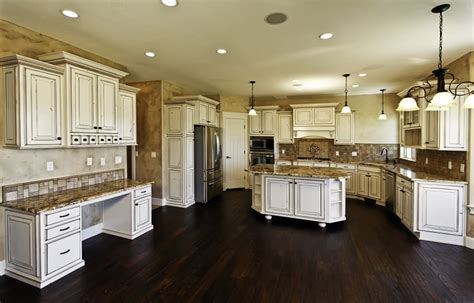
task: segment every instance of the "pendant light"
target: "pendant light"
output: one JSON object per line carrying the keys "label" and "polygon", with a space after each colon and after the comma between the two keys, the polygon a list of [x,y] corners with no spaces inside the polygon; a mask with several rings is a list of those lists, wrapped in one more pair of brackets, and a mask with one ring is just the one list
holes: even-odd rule
{"label": "pendant light", "polygon": [[380,89],[380,90],[382,94],[382,110],[378,118],[380,120],[387,120],[387,117],[385,113],[384,112],[384,92],[387,90],[385,89]]}
{"label": "pendant light", "polygon": [[[407,97],[401,100],[397,111],[413,111],[419,109],[412,95],[413,91],[421,89],[424,93],[424,97],[429,103],[426,109],[428,111],[441,111],[448,110],[448,107],[455,104],[454,97],[469,95],[465,101],[464,108],[474,109],[474,91],[468,91],[464,93],[458,91],[461,85],[466,84],[474,84],[472,81],[464,81],[457,84],[453,90],[453,84],[456,79],[452,73],[448,73],[448,69],[444,68],[442,62],[443,38],[443,12],[447,11],[451,6],[448,4],[443,4],[433,8],[431,12],[439,15],[439,51],[438,55],[439,59],[437,69],[432,71],[431,75],[427,77],[422,85],[415,86],[410,88],[407,93]],[[429,81],[430,80],[437,80],[436,93],[430,100],[427,96],[431,94],[433,87]],[[445,84],[446,82],[445,77],[450,76],[451,80],[447,91]]]}
{"label": "pendant light", "polygon": [[350,107],[348,105],[347,100],[347,96],[348,92],[347,85],[348,77],[351,75],[349,74],[344,74],[343,77],[345,77],[345,102],[344,106],[341,111],[341,113],[343,113],[347,114],[352,112]]}
{"label": "pendant light", "polygon": [[249,82],[251,85],[251,96],[250,100],[251,104],[251,107],[248,114],[250,116],[257,116],[257,113],[255,109],[254,108],[254,84],[257,82],[253,81],[249,81]]}

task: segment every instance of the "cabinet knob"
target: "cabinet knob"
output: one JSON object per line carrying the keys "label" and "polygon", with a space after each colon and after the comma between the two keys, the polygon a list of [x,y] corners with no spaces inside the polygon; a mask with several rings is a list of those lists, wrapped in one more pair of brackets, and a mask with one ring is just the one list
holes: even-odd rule
{"label": "cabinet knob", "polygon": [[119,140],[122,140],[122,138],[119,138]]}
{"label": "cabinet knob", "polygon": [[70,252],[70,249],[69,249],[65,251],[60,253],[60,255],[62,255],[66,254]]}
{"label": "cabinet knob", "polygon": [[100,129],[102,129],[101,125],[99,128]]}
{"label": "cabinet knob", "polygon": [[231,159],[231,157],[230,156],[226,156],[226,159]]}
{"label": "cabinet knob", "polygon": [[61,137],[57,137],[57,140],[62,140],[62,138]]}
{"label": "cabinet knob", "polygon": [[92,127],[95,129],[98,129],[98,127],[96,126]]}
{"label": "cabinet knob", "polygon": [[135,206],[138,206],[140,204],[136,203],[135,202]]}

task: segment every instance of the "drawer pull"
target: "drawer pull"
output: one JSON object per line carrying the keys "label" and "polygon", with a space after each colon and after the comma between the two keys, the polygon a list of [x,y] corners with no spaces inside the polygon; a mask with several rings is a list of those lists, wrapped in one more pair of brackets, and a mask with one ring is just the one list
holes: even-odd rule
{"label": "drawer pull", "polygon": [[62,232],[70,229],[70,226],[67,227],[62,229],[59,230]]}
{"label": "drawer pull", "polygon": [[63,218],[68,217],[70,214],[71,213],[68,213],[64,215],[61,215],[58,217]]}
{"label": "drawer pull", "polygon": [[147,193],[147,190],[142,190],[141,192],[142,194]]}
{"label": "drawer pull", "polygon": [[138,206],[140,204],[136,203],[135,202],[135,206]]}
{"label": "drawer pull", "polygon": [[70,252],[70,249],[69,249],[65,251],[60,253],[60,255],[62,255],[66,254]]}

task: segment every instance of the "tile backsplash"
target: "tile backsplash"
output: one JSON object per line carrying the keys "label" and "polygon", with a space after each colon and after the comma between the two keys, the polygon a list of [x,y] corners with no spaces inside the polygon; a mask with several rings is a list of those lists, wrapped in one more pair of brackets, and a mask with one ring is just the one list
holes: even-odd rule
{"label": "tile backsplash", "polygon": [[50,179],[24,183],[3,186],[3,200],[4,202],[46,194],[91,185],[117,180],[125,179],[125,169],[118,169],[107,171],[87,174]]}
{"label": "tile backsplash", "polygon": [[[381,155],[381,151],[384,147],[388,149],[388,155],[390,160],[397,159],[399,154],[399,144],[366,144],[344,145],[334,145],[334,141],[331,139],[306,139],[295,139],[295,144],[279,144],[279,159],[295,159],[298,157],[310,157],[314,156],[309,152],[309,147],[313,144],[318,147],[318,152],[314,155],[318,158],[328,158],[332,161],[351,162],[361,162],[365,161],[376,162],[384,162],[386,157]],[[355,156],[352,155],[353,152],[357,152]],[[339,155],[335,155],[337,151]]]}

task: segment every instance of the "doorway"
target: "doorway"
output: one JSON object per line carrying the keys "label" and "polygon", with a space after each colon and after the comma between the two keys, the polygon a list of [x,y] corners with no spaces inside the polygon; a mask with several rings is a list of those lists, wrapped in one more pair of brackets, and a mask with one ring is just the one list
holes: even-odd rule
{"label": "doorway", "polygon": [[224,174],[224,190],[238,188],[246,188],[246,177],[247,161],[246,161],[248,152],[247,131],[248,115],[244,113],[222,112],[223,122],[223,152]]}

